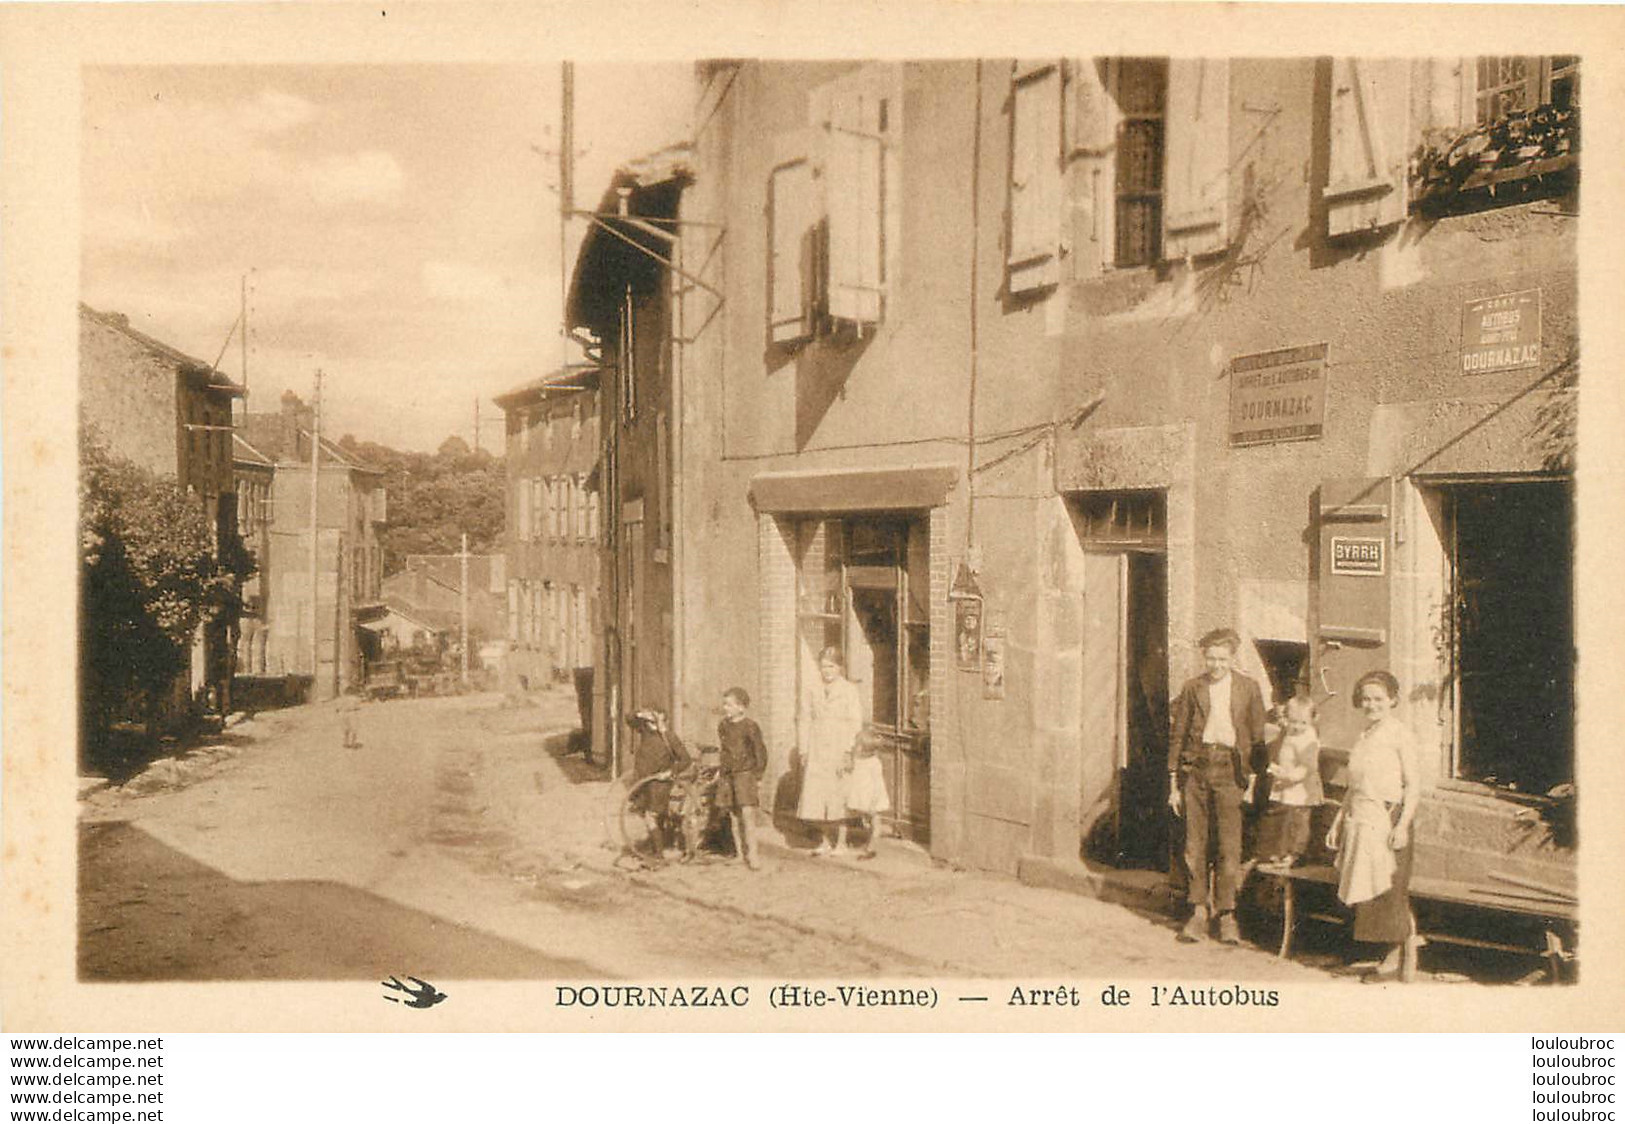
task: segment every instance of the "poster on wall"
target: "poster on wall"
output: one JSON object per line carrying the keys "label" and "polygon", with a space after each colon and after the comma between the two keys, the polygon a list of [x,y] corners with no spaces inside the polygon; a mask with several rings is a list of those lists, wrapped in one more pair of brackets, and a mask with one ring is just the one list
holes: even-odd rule
{"label": "poster on wall", "polygon": [[980,596],[966,596],[956,602],[956,642],[957,664],[960,670],[973,672],[979,669],[981,665],[983,639],[982,634],[983,608]]}
{"label": "poster on wall", "polygon": [[1005,638],[1001,633],[997,635],[990,632],[983,639],[983,693],[985,699],[996,700],[1004,699],[1005,694]]}

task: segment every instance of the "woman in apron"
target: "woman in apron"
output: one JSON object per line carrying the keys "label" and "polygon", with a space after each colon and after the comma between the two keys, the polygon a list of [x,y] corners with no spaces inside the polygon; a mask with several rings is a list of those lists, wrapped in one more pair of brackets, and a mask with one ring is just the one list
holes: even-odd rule
{"label": "woman in apron", "polygon": [[1414,850],[1412,825],[1420,796],[1421,784],[1414,738],[1395,714],[1400,692],[1399,683],[1388,671],[1368,672],[1357,681],[1352,700],[1368,723],[1352,748],[1348,768],[1349,786],[1343,807],[1326,842],[1338,851],[1339,899],[1354,907],[1354,940],[1387,945],[1387,954],[1375,970],[1364,977],[1366,982],[1409,981],[1414,974],[1418,941],[1408,893]]}

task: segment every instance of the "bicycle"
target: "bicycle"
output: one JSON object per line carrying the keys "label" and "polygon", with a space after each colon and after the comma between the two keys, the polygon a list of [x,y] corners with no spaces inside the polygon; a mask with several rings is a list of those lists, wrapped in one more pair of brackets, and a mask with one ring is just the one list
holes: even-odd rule
{"label": "bicycle", "polygon": [[[649,816],[653,815],[661,828],[662,840],[680,840],[684,862],[693,860],[716,822],[716,790],[721,771],[719,764],[705,762],[708,747],[703,747],[700,762],[679,774],[667,769],[634,782],[620,803],[618,825],[625,853],[632,855],[647,867],[663,865],[665,848],[655,841],[649,828]],[[648,806],[651,801],[664,803],[655,809]]]}

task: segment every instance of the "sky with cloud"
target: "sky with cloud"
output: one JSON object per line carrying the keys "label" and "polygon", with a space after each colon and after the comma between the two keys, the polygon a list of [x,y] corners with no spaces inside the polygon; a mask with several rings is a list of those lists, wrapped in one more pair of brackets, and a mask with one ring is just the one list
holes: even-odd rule
{"label": "sky with cloud", "polygon": [[[432,449],[453,432],[472,441],[475,398],[481,399],[482,445],[500,450],[494,394],[559,365],[560,263],[556,149],[559,131],[559,67],[421,65],[406,67],[293,67],[89,68],[84,71],[82,165],[82,299],[96,309],[126,313],[132,326],[207,362],[217,357],[238,314],[240,279],[248,275],[251,408],[270,411],[285,388],[309,397],[316,368],[324,371],[324,429],[407,448]],[[576,85],[577,207],[595,206],[617,164],[686,136],[694,96],[688,63],[578,65]],[[242,370],[235,336],[219,367],[235,378]],[[582,230],[577,219],[564,252],[570,262]]]}

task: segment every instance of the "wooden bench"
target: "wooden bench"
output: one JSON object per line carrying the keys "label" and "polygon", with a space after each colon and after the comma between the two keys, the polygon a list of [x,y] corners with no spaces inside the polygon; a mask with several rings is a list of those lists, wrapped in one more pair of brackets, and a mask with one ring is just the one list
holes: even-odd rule
{"label": "wooden bench", "polygon": [[[1513,884],[1493,885],[1414,876],[1409,889],[1411,899],[1532,919],[1542,924],[1543,946],[1467,936],[1437,927],[1420,928],[1419,935],[1429,941],[1544,957],[1548,976],[1556,982],[1563,964],[1574,960],[1578,913],[1575,905],[1547,896],[1544,891]],[[1286,868],[1254,867],[1252,873],[1278,882],[1282,891],[1282,933],[1278,957],[1289,958],[1298,918],[1297,888],[1302,884],[1335,887],[1339,877],[1331,865],[1320,864]],[[1318,921],[1347,922],[1348,914],[1317,913],[1309,915]]]}

